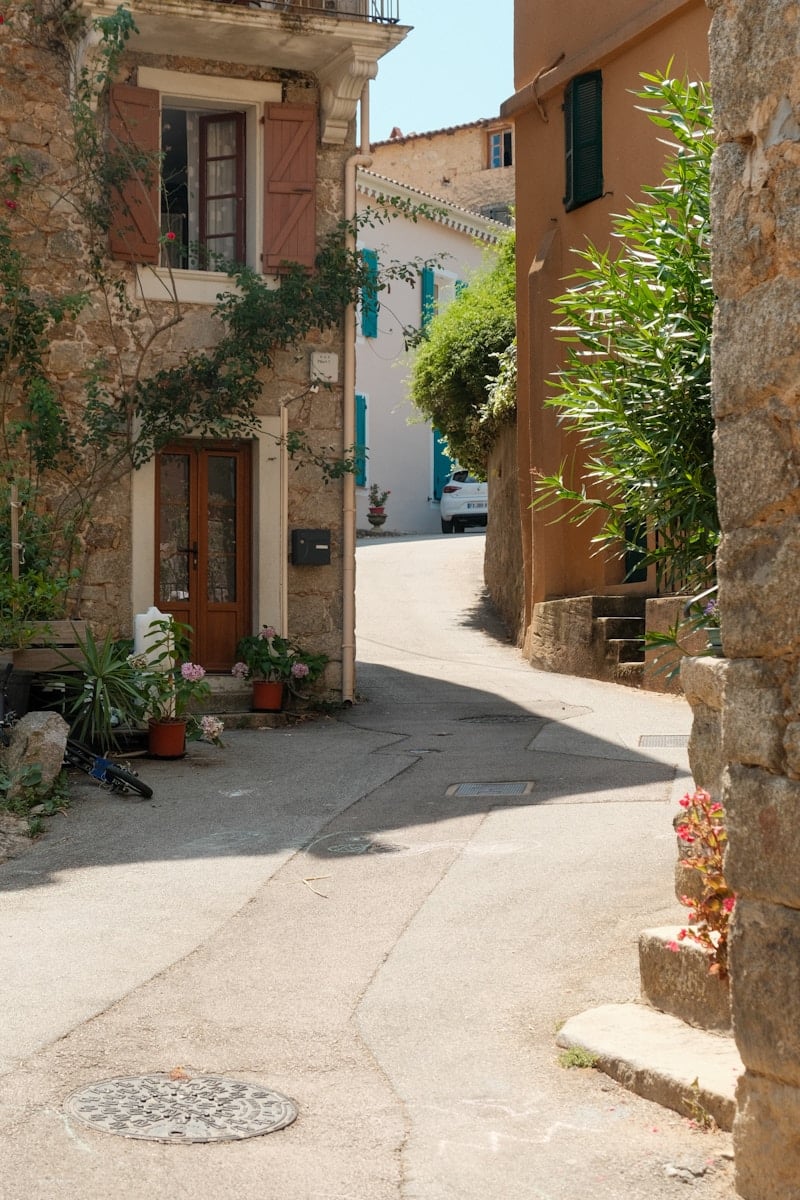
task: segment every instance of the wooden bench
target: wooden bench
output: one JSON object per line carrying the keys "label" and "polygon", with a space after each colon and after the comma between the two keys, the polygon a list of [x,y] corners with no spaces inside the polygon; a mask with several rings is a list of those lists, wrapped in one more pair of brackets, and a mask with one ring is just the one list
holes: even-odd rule
{"label": "wooden bench", "polygon": [[0,659],[13,662],[15,670],[38,673],[53,672],[67,672],[77,669],[69,660],[79,663],[82,659],[81,643],[86,641],[87,623],[82,620],[54,620],[42,623],[43,633],[22,650],[5,650]]}

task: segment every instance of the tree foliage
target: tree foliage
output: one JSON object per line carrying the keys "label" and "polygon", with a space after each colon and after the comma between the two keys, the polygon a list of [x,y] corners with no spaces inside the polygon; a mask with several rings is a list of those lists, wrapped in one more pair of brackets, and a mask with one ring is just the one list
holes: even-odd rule
{"label": "tree foliage", "polygon": [[710,276],[709,174],[713,143],[711,107],[705,85],[644,74],[643,108],[671,148],[661,184],[641,188],[646,198],[613,220],[616,249],[602,250],[591,244],[577,253],[583,265],[568,280],[571,289],[554,301],[559,333],[568,350],[549,402],[567,429],[576,434],[584,455],[578,464],[565,462],[557,474],[538,479],[535,509],[566,501],[563,515],[579,524],[598,514],[603,524],[593,540],[616,556],[641,548],[645,530],[648,543],[644,561],[656,564],[658,577],[674,588],[707,578],[719,536],[713,468],[710,351],[713,298]]}
{"label": "tree foliage", "polygon": [[510,364],[506,367],[501,400],[494,403],[490,398],[490,388],[501,372],[502,356],[506,355],[515,337],[515,237],[510,232],[502,242],[492,264],[475,275],[444,311],[432,319],[417,349],[412,369],[411,396],[415,405],[443,435],[448,453],[466,468],[481,476],[485,474],[487,456],[502,424],[514,419],[513,378]]}

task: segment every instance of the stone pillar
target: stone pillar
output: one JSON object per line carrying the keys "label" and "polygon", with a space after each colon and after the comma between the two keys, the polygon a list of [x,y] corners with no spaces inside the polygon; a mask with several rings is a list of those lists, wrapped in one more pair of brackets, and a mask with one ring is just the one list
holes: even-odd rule
{"label": "stone pillar", "polygon": [[794,0],[707,0],[712,11],[712,85],[719,141],[713,169],[714,282],[719,304],[715,321],[713,381],[716,425],[716,468],[723,538],[718,563],[724,650],[730,661],[725,680],[722,719],[724,794],[730,837],[726,874],[738,898],[731,941],[732,1003],[735,1036],[746,1070],[739,1087],[735,1137],[737,1190],[747,1200],[800,1200],[800,519],[800,71],[800,9]]}

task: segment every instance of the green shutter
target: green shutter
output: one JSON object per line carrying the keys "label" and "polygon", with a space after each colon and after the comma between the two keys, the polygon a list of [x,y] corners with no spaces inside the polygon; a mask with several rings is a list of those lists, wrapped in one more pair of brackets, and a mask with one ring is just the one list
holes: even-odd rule
{"label": "green shutter", "polygon": [[443,487],[455,468],[455,462],[446,452],[444,448],[444,440],[442,435],[435,427],[432,431],[433,439],[433,498],[437,501],[441,500]]}
{"label": "green shutter", "polygon": [[435,280],[433,268],[424,267],[421,273],[421,328],[426,329],[435,313]]}
{"label": "green shutter", "polygon": [[378,278],[378,252],[371,249],[363,249],[361,253],[369,281],[363,286],[361,296],[361,327],[362,335],[366,338],[376,338],[378,334],[378,313],[379,309],[377,284]]}
{"label": "green shutter", "polygon": [[467,282],[463,280],[455,280],[455,295],[457,299],[465,290],[468,286]]}
{"label": "green shutter", "polygon": [[564,108],[565,128],[566,189],[564,199],[565,208],[569,211],[600,197],[604,192],[602,153],[602,72],[595,71],[574,78],[566,87]]}
{"label": "green shutter", "polygon": [[356,394],[355,399],[356,403],[355,438],[356,447],[355,456],[357,467],[355,474],[356,485],[360,487],[366,486],[366,413],[367,406],[366,398],[363,394]]}

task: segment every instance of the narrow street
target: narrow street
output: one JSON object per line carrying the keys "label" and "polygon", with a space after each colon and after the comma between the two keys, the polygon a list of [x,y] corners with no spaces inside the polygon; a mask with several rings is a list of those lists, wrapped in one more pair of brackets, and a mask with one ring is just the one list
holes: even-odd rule
{"label": "narrow street", "polygon": [[[689,732],[691,714],[682,700],[531,670],[494,619],[482,593],[482,535],[365,540],[358,548],[358,704],[339,716],[284,729],[225,734],[225,750],[195,745],[182,763],[141,763],[155,798],[141,804],[86,787],[31,852],[0,867],[0,1200],[230,1200],[585,1200],[665,1200],[690,1194],[704,1200],[733,1197],[729,1135],[695,1130],[685,1118],[633,1096],[599,1072],[562,1067],[554,1037],[563,1020],[593,1005],[637,998],[637,936],[641,929],[682,920],[672,889],[675,803],[689,785],[684,749],[641,749],[642,736]],[[181,1146],[94,1131],[64,1111],[75,1089],[110,1078],[169,1072],[223,1076],[274,1089],[296,1101],[296,1122],[268,1136]]]}

